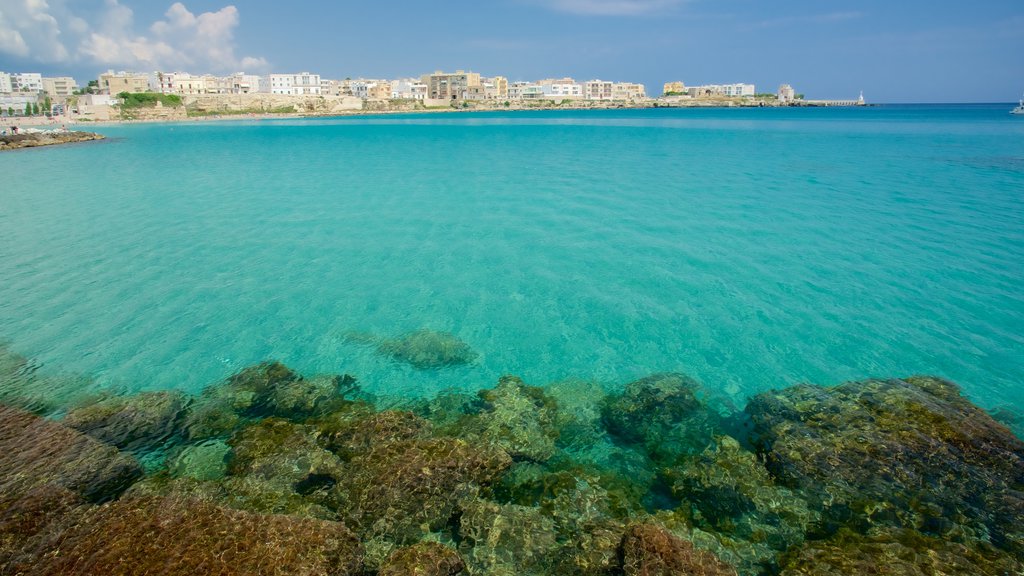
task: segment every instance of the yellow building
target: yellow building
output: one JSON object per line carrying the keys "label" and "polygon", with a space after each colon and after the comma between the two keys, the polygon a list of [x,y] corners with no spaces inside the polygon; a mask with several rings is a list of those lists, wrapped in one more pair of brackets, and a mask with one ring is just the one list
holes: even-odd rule
{"label": "yellow building", "polygon": [[59,99],[71,96],[78,87],[74,79],[70,77],[61,77],[45,78],[41,80],[43,89],[51,99]]}
{"label": "yellow building", "polygon": [[458,100],[468,99],[471,93],[475,95],[482,91],[482,84],[480,74],[460,70],[455,73],[445,73],[440,71],[422,76],[421,82],[427,86],[427,97],[431,99]]}
{"label": "yellow building", "polygon": [[686,93],[686,88],[683,82],[679,81],[672,82],[664,83],[663,90],[663,94],[682,94]]}
{"label": "yellow building", "polygon": [[116,73],[110,71],[99,76],[98,82],[101,92],[115,96],[123,92],[134,93],[140,93],[149,91],[149,76],[145,74],[139,74],[123,72]]}

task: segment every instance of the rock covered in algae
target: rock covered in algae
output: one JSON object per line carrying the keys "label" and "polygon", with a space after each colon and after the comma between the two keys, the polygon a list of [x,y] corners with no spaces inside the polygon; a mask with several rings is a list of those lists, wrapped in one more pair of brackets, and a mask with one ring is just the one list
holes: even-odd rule
{"label": "rock covered in algae", "polygon": [[168,469],[171,476],[181,478],[189,478],[202,481],[220,480],[226,475],[228,457],[232,448],[223,440],[211,440],[183,447],[168,460]]}
{"label": "rock covered in algae", "polygon": [[398,543],[414,542],[429,532],[441,529],[450,523],[457,513],[462,502],[475,496],[481,487],[489,484],[511,464],[511,459],[503,452],[485,447],[477,448],[460,439],[442,438],[420,438],[377,443],[366,452],[353,457],[346,465],[349,471],[339,489],[342,494],[341,515],[350,526],[363,536],[381,536]]}
{"label": "rock covered in algae", "polygon": [[751,571],[774,564],[778,554],[803,543],[806,535],[821,518],[797,492],[776,485],[755,454],[745,449],[731,436],[719,436],[712,448],[665,472],[673,493],[681,502],[690,520],[697,528],[709,532],[744,561],[741,566]]}
{"label": "rock covered in algae", "polygon": [[937,378],[915,377],[902,380],[873,380],[853,382],[830,388],[798,386],[753,397],[747,408],[759,437],[759,447],[773,476],[792,489],[798,489],[823,510],[822,532],[826,535],[844,526],[862,532],[876,526],[892,526],[913,529],[946,539],[990,544],[1024,556],[1024,444],[1002,425],[963,398],[955,384]]}
{"label": "rock covered in algae", "polygon": [[625,444],[640,444],[655,461],[670,465],[680,457],[700,453],[712,442],[713,435],[719,428],[719,417],[697,397],[698,385],[694,380],[681,374],[663,373],[646,377],[628,384],[622,394],[608,397],[602,410],[602,421],[610,434]]}
{"label": "rock covered in algae", "polygon": [[639,524],[629,527],[622,539],[621,548],[623,573],[627,576],[675,576],[688,575],[719,576],[736,575],[736,571],[716,558],[712,553],[695,549],[690,543],[675,536],[659,526],[648,524]]}
{"label": "rock covered in algae", "polygon": [[255,514],[242,511],[225,509],[203,501],[153,497],[149,498],[128,498],[100,506],[82,506],[50,522],[35,539],[32,562],[13,567],[15,572],[43,576],[72,574],[113,576],[143,574],[160,574],[190,576],[198,574],[247,575],[279,574],[342,575],[360,575],[362,550],[357,538],[343,524],[288,516]]}
{"label": "rock covered in algae", "polygon": [[418,369],[433,369],[456,365],[469,364],[479,356],[471,347],[452,333],[420,329],[395,338],[382,340],[377,347],[378,353],[389,356],[396,360],[407,363]]}
{"label": "rock covered in algae", "polygon": [[232,449],[228,457],[228,476],[223,483],[232,505],[247,509],[270,512],[301,514],[323,518],[334,517],[333,510],[338,508],[336,485],[348,474],[345,465],[338,456],[322,447],[319,442],[319,432],[313,427],[274,418],[267,418],[240,430],[228,442]]}
{"label": "rock covered in algae", "polygon": [[1024,573],[1024,562],[1005,551],[987,545],[971,546],[941,538],[930,537],[911,530],[895,529],[875,532],[870,535],[856,534],[844,529],[827,541],[811,541],[801,548],[796,548],[782,559],[781,576],[830,576],[840,574],[846,576],[914,576],[924,574],[938,576],[1004,576]]}
{"label": "rock covered in algae", "polygon": [[519,378],[512,376],[503,376],[495,388],[480,391],[479,395],[485,404],[484,410],[478,414],[479,433],[482,440],[500,447],[515,459],[525,459],[535,461],[545,461],[555,453],[555,441],[558,436],[557,419],[557,407],[554,399],[546,395],[541,388],[528,386]]}
{"label": "rock covered in algae", "polygon": [[128,396],[115,396],[72,409],[65,418],[63,423],[96,439],[125,450],[138,450],[158,446],[177,434],[177,423],[182,413],[185,400],[184,395],[176,392],[145,392]]}
{"label": "rock covered in algae", "polygon": [[538,508],[508,504],[503,505],[478,498],[464,506],[459,522],[459,533],[462,541],[461,550],[469,565],[473,574],[518,575],[547,575],[561,552],[554,521],[541,513]]}
{"label": "rock covered in algae", "polygon": [[134,458],[77,431],[57,423],[18,409],[0,406],[0,494],[19,495],[39,486],[50,484],[68,489],[91,501],[102,501],[115,498],[142,475],[142,469]]}
{"label": "rock covered in algae", "polygon": [[306,379],[279,362],[264,362],[244,369],[220,384],[206,388],[190,409],[184,425],[188,437],[195,440],[228,435],[248,420],[271,416],[295,419],[307,418],[331,412],[346,402],[345,395],[356,390],[355,379],[349,375],[317,376]]}
{"label": "rock covered in algae", "polygon": [[378,572],[378,576],[454,576],[465,573],[466,567],[465,563],[456,551],[440,543],[434,542],[421,542],[414,545],[397,549],[390,555]]}

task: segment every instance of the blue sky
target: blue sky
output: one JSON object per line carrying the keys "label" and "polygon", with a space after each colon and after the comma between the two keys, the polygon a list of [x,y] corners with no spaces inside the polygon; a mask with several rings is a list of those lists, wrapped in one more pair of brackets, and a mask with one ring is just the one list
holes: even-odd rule
{"label": "blue sky", "polygon": [[861,89],[871,102],[1012,101],[1024,91],[1024,0],[980,0],[973,2],[941,0],[863,0],[856,2],[797,0],[445,0],[438,2],[309,1],[272,2],[261,0],[186,0],[179,4],[158,0],[0,0],[0,70],[71,74],[81,82],[108,68],[225,73],[245,69],[255,72],[308,70],[331,78],[412,76],[439,69],[463,69],[524,80],[563,76],[642,82],[655,94],[667,80],[683,80],[686,84],[752,82],[762,91],[773,91],[784,81],[810,97],[855,97]]}

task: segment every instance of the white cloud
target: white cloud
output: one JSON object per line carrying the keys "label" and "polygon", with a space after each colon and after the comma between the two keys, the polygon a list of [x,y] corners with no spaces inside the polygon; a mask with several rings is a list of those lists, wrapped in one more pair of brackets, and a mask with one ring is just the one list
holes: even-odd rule
{"label": "white cloud", "polygon": [[50,7],[45,0],[5,0],[0,7],[0,52],[12,54],[24,58],[30,58],[43,62],[61,62],[68,58],[68,53],[60,39],[61,31],[57,19],[52,16]]}
{"label": "white cloud", "polygon": [[172,4],[163,17],[146,28],[137,28],[132,9],[116,0],[104,0],[102,8],[89,14],[75,14],[60,0],[51,0],[58,5],[52,8],[45,0],[3,0],[4,6],[0,12],[0,54],[8,54],[37,61],[62,63],[85,62],[104,66],[143,70],[164,69],[168,70],[187,69],[197,72],[263,71],[269,66],[263,57],[236,55],[235,31],[240,22],[238,9],[231,5],[216,11],[193,14],[181,1]]}
{"label": "white cloud", "polygon": [[681,4],[686,0],[541,0],[544,5],[555,10],[584,15],[609,16],[631,16],[657,13]]}

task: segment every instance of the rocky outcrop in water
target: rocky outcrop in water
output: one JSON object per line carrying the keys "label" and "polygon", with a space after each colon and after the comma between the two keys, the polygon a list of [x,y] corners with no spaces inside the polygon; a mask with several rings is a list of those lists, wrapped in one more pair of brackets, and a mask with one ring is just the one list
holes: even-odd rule
{"label": "rocky outcrop in water", "polygon": [[0,136],[0,151],[8,150],[82,142],[105,139],[103,135],[91,132],[73,131],[46,131]]}
{"label": "rocky outcrop in water", "polygon": [[0,495],[7,499],[15,498],[41,486],[50,485],[66,489],[91,501],[105,501],[116,497],[142,476],[142,469],[134,458],[120,452],[116,449],[60,424],[14,408],[0,406]]}
{"label": "rocky outcrop in water", "polygon": [[418,369],[433,369],[456,365],[472,363],[479,355],[459,338],[451,333],[422,329],[398,337],[381,341],[377,348],[378,353],[389,356],[398,361],[405,362]]}
{"label": "rocky outcrop in water", "polygon": [[[1024,444],[1006,428],[963,398],[954,384],[933,377],[853,382],[830,388],[798,386],[758,395],[741,414],[708,405],[697,382],[679,374],[658,374],[632,382],[617,394],[578,380],[540,388],[510,376],[475,394],[449,392],[399,408],[380,409],[345,376],[305,378],[280,363],[266,362],[241,371],[192,399],[168,392],[102,397],[89,407],[76,402],[62,424],[13,408],[0,408],[0,574],[130,573],[129,565],[171,575],[199,573],[250,574],[270,565],[298,573],[547,575],[684,574],[801,575],[824,574],[1024,574]],[[31,364],[17,360],[7,373],[32,373]],[[136,460],[116,447],[130,448],[148,466],[145,479]]]}

